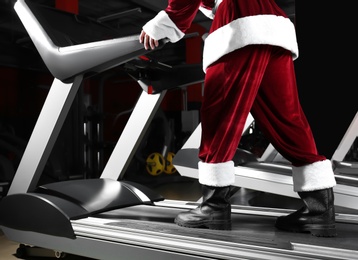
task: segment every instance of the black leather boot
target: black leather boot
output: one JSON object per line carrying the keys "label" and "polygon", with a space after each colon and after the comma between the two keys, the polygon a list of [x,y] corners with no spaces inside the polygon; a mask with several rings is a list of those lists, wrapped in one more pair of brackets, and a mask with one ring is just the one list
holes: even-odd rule
{"label": "black leather boot", "polygon": [[206,228],[220,230],[226,230],[231,229],[231,205],[229,201],[231,195],[230,192],[230,186],[224,187],[216,187],[203,185],[202,187],[203,201],[198,207],[187,212],[182,212],[176,217],[174,222],[180,226],[191,228]]}
{"label": "black leather boot", "polygon": [[320,237],[333,237],[337,235],[335,225],[334,193],[332,188],[306,192],[298,192],[300,198],[304,201],[305,205],[301,209],[286,216],[281,216],[277,218],[275,226],[279,229],[294,232],[310,232],[312,235]]}

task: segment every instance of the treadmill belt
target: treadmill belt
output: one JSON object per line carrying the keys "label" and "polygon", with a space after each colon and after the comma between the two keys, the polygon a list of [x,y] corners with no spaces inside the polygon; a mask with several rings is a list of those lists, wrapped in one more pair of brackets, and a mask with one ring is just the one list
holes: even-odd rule
{"label": "treadmill belt", "polygon": [[227,230],[222,230],[196,229],[192,229],[179,226],[173,223],[174,224],[156,222],[139,220],[130,220],[126,219],[128,220],[123,220],[109,224],[109,225],[118,227],[144,230],[145,231],[157,232],[165,234],[173,234],[181,236],[190,236],[191,238],[195,238],[215,240],[237,243],[248,243],[254,245],[269,247],[281,248],[290,249],[291,247],[290,242],[284,241],[277,243],[272,235],[272,232],[267,232],[256,229],[251,229],[247,232],[239,229]]}
{"label": "treadmill belt", "polygon": [[338,236],[329,238],[316,237],[308,233],[293,233],[276,229],[274,225],[276,217],[232,213],[232,230],[211,230],[203,228],[187,228],[178,226],[174,223],[174,219],[177,214],[185,209],[164,208],[160,207],[144,205],[138,205],[131,207],[117,210],[98,215],[101,218],[110,218],[114,220],[105,225],[136,230],[141,230],[163,234],[169,234],[193,238],[222,241],[232,243],[241,243],[266,247],[285,249],[293,249],[293,244],[303,244],[312,246],[328,247],[334,249],[358,250],[358,224],[344,223],[336,222]]}

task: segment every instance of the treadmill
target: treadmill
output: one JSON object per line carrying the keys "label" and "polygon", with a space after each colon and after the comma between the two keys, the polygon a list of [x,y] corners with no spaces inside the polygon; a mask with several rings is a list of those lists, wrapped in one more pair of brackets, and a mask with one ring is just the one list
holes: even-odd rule
{"label": "treadmill", "polygon": [[[274,159],[269,159],[273,154],[277,153],[271,144],[266,149],[261,157],[249,158],[246,160],[239,160],[239,156],[246,156],[239,148],[234,158],[235,168],[235,185],[247,188],[295,198],[299,197],[293,190],[292,173],[292,169],[288,161],[277,161]],[[337,184],[334,188],[335,201],[335,205],[354,210],[358,210],[358,162],[344,160],[346,155],[356,140],[358,127],[358,112],[357,112],[341,142],[337,148],[331,159]],[[193,178],[198,178],[198,148],[200,144],[201,130],[200,123],[183,146],[177,153],[173,160],[173,164],[179,172],[185,176]],[[254,120],[250,113],[244,127],[244,132],[253,124]]]}
{"label": "treadmill", "polygon": [[[59,258],[64,253],[99,259],[269,259],[357,259],[357,247],[358,228],[356,215],[350,214],[337,214],[338,238],[319,238],[306,234],[294,234],[274,229],[275,217],[291,213],[290,209],[256,207],[240,205],[233,205],[232,210],[233,225],[232,230],[191,229],[180,227],[173,223],[173,219],[181,211],[195,208],[199,203],[176,200],[168,200],[145,186],[121,179],[134,153],[167,89],[156,90],[151,94],[146,91],[157,88],[139,80],[143,91],[99,179],[70,180],[41,185],[37,183],[75,95],[83,79],[124,63],[147,52],[138,41],[138,35],[122,37],[62,47],[55,44],[41,19],[42,7],[33,4],[30,0],[18,0],[14,7],[46,65],[55,78],[8,192],[7,196],[0,201],[0,226],[7,238],[25,245],[53,250]],[[203,81],[202,73],[195,73],[197,77],[182,85]]]}

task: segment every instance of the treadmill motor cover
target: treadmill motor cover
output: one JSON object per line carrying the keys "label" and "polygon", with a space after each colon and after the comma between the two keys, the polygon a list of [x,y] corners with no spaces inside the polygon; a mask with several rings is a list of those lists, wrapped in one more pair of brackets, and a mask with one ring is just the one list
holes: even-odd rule
{"label": "treadmill motor cover", "polygon": [[116,181],[108,179],[88,179],[84,180],[75,180],[52,183],[38,187],[35,192],[21,193],[9,195],[2,199],[0,203],[0,225],[10,228],[35,232],[74,239],[76,238],[70,220],[84,218],[99,213],[125,207],[142,204],[153,204],[154,201],[164,200],[164,198],[150,189],[137,183],[122,181]]}

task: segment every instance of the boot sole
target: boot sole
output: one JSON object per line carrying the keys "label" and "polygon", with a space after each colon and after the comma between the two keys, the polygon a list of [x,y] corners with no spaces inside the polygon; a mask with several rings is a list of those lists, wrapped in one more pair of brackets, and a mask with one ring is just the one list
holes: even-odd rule
{"label": "boot sole", "polygon": [[291,232],[300,233],[311,233],[311,235],[318,237],[335,237],[337,236],[337,232],[335,226],[336,225],[326,225],[312,224],[308,224],[300,227],[284,226],[275,225],[276,228],[287,231]]}
{"label": "boot sole", "polygon": [[173,221],[178,225],[182,227],[191,228],[207,228],[213,230],[231,230],[231,220],[230,222],[226,221],[225,222],[217,221],[199,222],[201,223],[196,222],[194,223],[182,222],[176,219]]}

